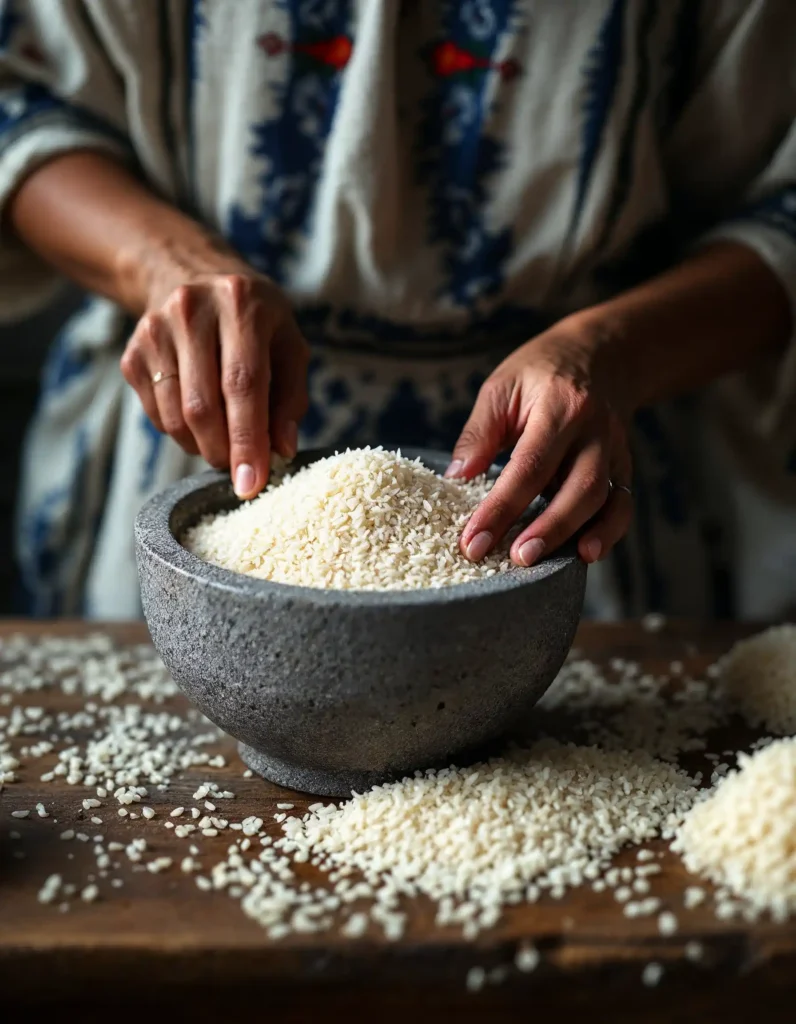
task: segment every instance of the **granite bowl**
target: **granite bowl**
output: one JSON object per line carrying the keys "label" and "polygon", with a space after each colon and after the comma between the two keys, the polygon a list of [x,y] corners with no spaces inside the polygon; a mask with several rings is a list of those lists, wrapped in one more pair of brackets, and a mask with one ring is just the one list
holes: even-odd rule
{"label": "granite bowl", "polygon": [[[155,646],[184,693],[218,726],[238,740],[241,756],[249,767],[275,783],[318,795],[343,796],[420,769],[462,761],[508,732],[533,706],[554,679],[572,643],[582,608],[587,569],[570,546],[530,568],[516,569],[479,581],[440,589],[403,592],[328,591],[273,583],[237,574],[202,561],[180,545],[180,537],[204,515],[237,507],[227,475],[211,472],[183,480],[149,501],[136,516],[135,540],[144,614]],[[440,472],[450,459],[441,452],[402,450]],[[328,455],[329,451],[302,452],[296,462],[302,465]]]}

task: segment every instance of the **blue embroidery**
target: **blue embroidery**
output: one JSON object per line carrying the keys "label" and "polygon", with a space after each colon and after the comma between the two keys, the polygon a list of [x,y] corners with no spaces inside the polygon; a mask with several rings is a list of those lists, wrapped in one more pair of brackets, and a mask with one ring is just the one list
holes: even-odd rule
{"label": "blue embroidery", "polygon": [[584,75],[585,83],[585,94],[583,104],[584,119],[576,188],[576,196],[571,231],[576,228],[583,208],[595,162],[599,152],[604,132],[611,110],[619,78],[623,56],[623,35],[626,5],[626,0],[612,0],[600,28],[596,41],[589,51]]}
{"label": "blue embroidery", "polygon": [[140,429],[146,444],[146,453],[141,465],[141,475],[139,481],[139,489],[141,493],[147,493],[152,489],[159,456],[161,452],[164,439],[164,435],[157,430],[145,413],[141,409],[139,423]]}
{"label": "blue embroidery", "polygon": [[418,396],[413,382],[409,378],[398,382],[395,391],[378,417],[377,424],[377,436],[384,445],[399,445],[420,447],[428,445],[433,446],[438,443],[437,433],[429,417],[427,403]]}
{"label": "blue embroidery", "polygon": [[511,61],[496,66],[493,57],[514,19],[517,0],[467,0],[462,4],[449,0],[443,6],[441,36],[428,52],[437,78],[435,88],[424,103],[417,158],[421,178],[429,185],[429,234],[432,242],[442,248],[445,277],[442,298],[469,310],[500,291],[504,277],[504,265],[512,250],[512,231],[510,227],[491,231],[483,220],[489,179],[502,167],[505,156],[503,144],[484,133],[484,122],[488,112],[488,87],[495,72],[508,79],[517,69]]}
{"label": "blue embroidery", "polygon": [[38,83],[27,83],[0,96],[0,151],[15,140],[25,129],[27,125],[32,119],[57,111],[59,123],[72,124],[82,129],[97,132],[108,136],[118,143],[129,148],[129,143],[125,136],[114,127],[92,113],[82,108],[63,102]]}
{"label": "blue embroidery", "polygon": [[[408,377],[396,381],[392,389],[382,396],[377,394],[370,405],[358,395],[350,379],[335,372],[335,362],[316,355],[311,361],[308,378],[310,406],[300,428],[302,444],[312,446],[322,443],[339,447],[373,444],[431,447],[451,450],[472,410],[472,405],[485,378],[482,373],[473,372],[458,392],[453,389],[448,376],[442,373],[429,392],[422,391],[415,380]],[[356,380],[362,380],[362,375],[357,373]]]}
{"label": "blue embroidery", "polygon": [[[280,0],[278,5],[288,12],[290,23],[290,39],[285,41],[271,33],[259,41],[266,59],[287,59],[290,64],[286,82],[271,86],[278,109],[276,116],[253,127],[254,142],[250,155],[264,162],[266,168],[260,179],[262,194],[260,210],[252,215],[238,202],[230,208],[226,234],[234,246],[257,268],[283,283],[298,242],[307,230],[314,196],[314,186],[320,174],[326,141],[330,131],[340,88],[341,72],[350,55],[351,44],[347,34],[350,22],[350,0]],[[280,56],[288,50],[288,58]]]}
{"label": "blue embroidery", "polygon": [[89,295],[82,302],[79,308],[69,319],[57,334],[48,352],[42,373],[41,392],[40,400],[43,401],[62,390],[75,379],[80,377],[92,364],[92,353],[89,349],[80,347],[80,343],[75,337],[75,328],[82,316],[89,311],[94,299]]}
{"label": "blue embroidery", "polygon": [[792,240],[796,241],[796,185],[791,185],[770,196],[742,210],[734,220],[741,220],[750,218],[787,234]]}
{"label": "blue embroidery", "polygon": [[28,83],[5,94],[4,98],[0,98],[0,144],[3,135],[16,130],[20,124],[44,112],[57,108],[61,105],[44,87],[36,83]]}
{"label": "blue embroidery", "polygon": [[[75,437],[74,471],[72,479],[62,486],[50,490],[26,515],[21,525],[23,556],[20,560],[23,586],[31,604],[30,613],[36,617],[56,616],[63,613],[65,596],[59,586],[59,576],[65,553],[69,552],[70,540],[77,535],[77,522],[87,503],[88,480],[91,464],[87,430],[81,429]],[[67,511],[66,519],[58,519],[58,510],[66,505]]]}
{"label": "blue embroidery", "polygon": [[324,407],[310,399],[307,410],[301,424],[301,432],[303,437],[310,441],[317,439],[326,426],[327,420]]}
{"label": "blue embroidery", "polygon": [[74,379],[80,377],[91,364],[90,355],[84,351],[75,351],[72,347],[69,336],[67,331],[61,331],[57,337],[48,355],[42,378],[42,398],[46,398],[61,390]]}
{"label": "blue embroidery", "polygon": [[326,397],[327,401],[330,406],[338,405],[343,405],[350,400],[351,396],[350,388],[346,381],[339,379],[328,382],[326,389]]}
{"label": "blue embroidery", "polygon": [[197,82],[199,75],[196,48],[200,36],[208,27],[207,17],[204,9],[206,0],[189,0],[186,9],[186,30],[187,34],[186,57],[186,72],[189,84],[193,86]]}
{"label": "blue embroidery", "polygon": [[351,350],[367,350],[406,356],[429,357],[512,348],[528,340],[549,326],[548,320],[537,310],[504,303],[485,315],[474,312],[456,327],[415,326],[344,307],[336,308],[321,304],[299,308],[296,312],[298,322],[307,339],[317,347],[338,346]]}

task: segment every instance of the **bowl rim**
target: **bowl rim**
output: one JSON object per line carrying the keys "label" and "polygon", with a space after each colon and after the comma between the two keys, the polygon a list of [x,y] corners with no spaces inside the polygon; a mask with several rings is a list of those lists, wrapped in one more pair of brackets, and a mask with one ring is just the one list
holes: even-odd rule
{"label": "bowl rim", "polygon": [[[140,564],[142,551],[168,569],[201,585],[254,600],[268,600],[278,597],[286,601],[325,607],[392,608],[458,604],[519,590],[557,575],[579,560],[574,541],[569,542],[531,567],[515,567],[491,577],[442,587],[407,590],[339,590],[315,588],[266,580],[244,575],[203,560],[183,546],[171,529],[171,518],[179,504],[200,491],[225,485],[232,487],[227,472],[210,469],[181,479],[148,499],[136,515],[134,527],[135,544]],[[441,451],[401,446],[400,451],[408,458],[447,458],[447,454]],[[296,461],[304,465],[334,453],[335,448],[301,450]],[[389,450],[398,450],[398,446],[385,446]],[[499,467],[493,465],[491,472],[499,471]]]}

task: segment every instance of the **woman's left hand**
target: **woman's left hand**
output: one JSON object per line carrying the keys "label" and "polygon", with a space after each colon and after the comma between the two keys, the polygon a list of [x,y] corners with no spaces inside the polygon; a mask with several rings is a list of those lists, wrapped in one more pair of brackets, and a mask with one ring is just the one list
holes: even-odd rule
{"label": "woman's left hand", "polygon": [[631,481],[632,471],[627,428],[631,403],[627,402],[621,366],[609,356],[611,346],[605,332],[576,315],[563,321],[515,351],[491,375],[481,389],[471,415],[456,446],[447,476],[470,478],[486,471],[500,451],[513,447],[511,458],[486,499],[479,506],[462,532],[461,549],[471,561],[479,561],[504,537],[532,500],[555,481],[558,489],[545,511],[512,542],[511,556],[514,563],[527,567],[555,549],[588,523],[578,542],[578,552],[587,563],[603,558],[627,531],[632,515]]}

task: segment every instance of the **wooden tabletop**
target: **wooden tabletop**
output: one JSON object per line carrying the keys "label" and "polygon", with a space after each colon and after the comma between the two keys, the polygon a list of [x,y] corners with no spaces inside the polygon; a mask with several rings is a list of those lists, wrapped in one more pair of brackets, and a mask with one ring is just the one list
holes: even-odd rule
{"label": "wooden tabletop", "polygon": [[[38,781],[49,762],[44,757],[0,793],[0,991],[5,1006],[70,1008],[83,1020],[108,1019],[108,1012],[189,1014],[195,1020],[221,1020],[257,1008],[262,1019],[288,1021],[353,1019],[462,1021],[530,1019],[532,1013],[569,1010],[617,1024],[627,1021],[748,1021],[753,1012],[766,1021],[796,1021],[796,924],[720,922],[708,907],[683,911],[683,890],[690,880],[678,859],[666,851],[654,890],[678,915],[681,930],[669,939],[659,936],[655,918],[626,919],[609,893],[573,890],[565,898],[509,909],[498,926],[472,943],[433,927],[432,907],[420,901],[410,908],[410,925],[402,941],[392,945],[374,933],[354,942],[332,933],[271,942],[228,895],[198,892],[194,880],[173,869],[157,875],[133,872],[131,864],[122,864],[123,888],[106,891],[96,903],[75,903],[67,914],[37,902],[37,893],[47,875],[65,870],[63,830],[102,831],[106,839],[127,842],[144,832],[154,853],[179,859],[187,844],[165,828],[106,814],[102,828],[87,823],[93,812],[82,809],[85,788]],[[618,656],[639,661],[644,672],[663,673],[676,658],[696,677],[746,629],[729,625],[704,627],[679,621],[651,634],[637,624],[583,625],[576,643],[585,656],[600,664]],[[289,799],[299,811],[314,800],[244,776],[232,740],[220,744],[228,766],[213,770],[219,785],[236,793],[232,821],[257,813],[279,834],[271,819],[277,802]],[[504,982],[475,994],[465,991],[468,968],[511,965],[519,941],[534,941],[543,955],[540,967],[528,976],[512,969]],[[162,813],[180,804],[191,805],[196,784],[209,776],[206,767],[179,778],[165,794],[153,790],[147,802]],[[81,635],[88,630],[82,623],[31,624],[0,623],[0,640],[11,633]],[[69,869],[78,880],[94,867],[88,845],[72,842]],[[231,840],[230,833],[200,840],[204,861],[222,860]],[[69,700],[59,690],[32,694],[29,701],[57,712]],[[125,624],[106,628],[121,643],[145,639],[143,625]],[[658,987],[649,990],[641,982],[643,967],[656,959],[666,970]],[[32,808],[39,800],[45,802],[51,818],[11,819],[13,809]],[[720,739],[724,747],[743,748],[753,737],[736,729]],[[696,965],[684,956],[685,943],[695,940],[704,944],[704,959]],[[635,851],[620,856],[617,864],[634,863]],[[187,704],[176,698],[168,706],[183,712]]]}

